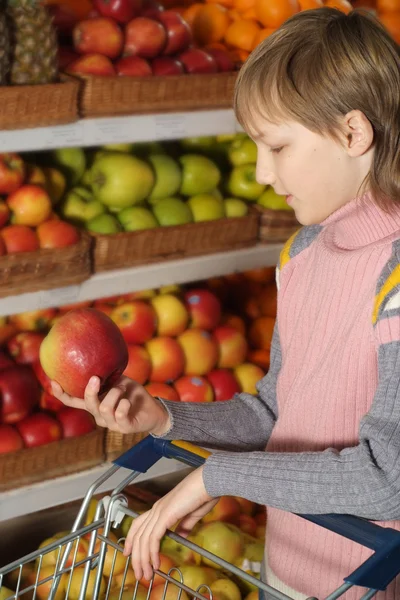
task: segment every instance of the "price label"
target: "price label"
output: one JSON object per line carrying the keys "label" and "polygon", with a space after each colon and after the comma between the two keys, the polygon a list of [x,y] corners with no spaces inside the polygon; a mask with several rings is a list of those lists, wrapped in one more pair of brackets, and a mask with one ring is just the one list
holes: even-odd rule
{"label": "price label", "polygon": [[43,129],[44,133],[45,146],[47,147],[58,148],[76,146],[82,146],[84,142],[84,134],[82,122],[78,121],[78,122],[68,125],[45,128]]}
{"label": "price label", "polygon": [[85,129],[85,144],[90,145],[132,142],[137,141],[142,138],[138,129],[139,123],[137,117],[116,117],[107,119],[96,119],[85,121],[84,125]]}
{"label": "price label", "polygon": [[162,115],[158,115],[154,116],[155,134],[155,140],[163,140],[180,139],[189,135],[187,127],[186,115],[182,114],[166,114]]}

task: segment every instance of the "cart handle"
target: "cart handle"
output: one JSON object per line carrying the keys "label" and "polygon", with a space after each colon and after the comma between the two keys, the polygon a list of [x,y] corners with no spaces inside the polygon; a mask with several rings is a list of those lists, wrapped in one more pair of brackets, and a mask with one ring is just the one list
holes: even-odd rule
{"label": "cart handle", "polygon": [[[384,590],[387,586],[400,572],[400,532],[390,528],[385,528],[364,519],[350,515],[340,515],[336,514],[316,515],[303,514],[298,516],[303,518],[375,551],[373,555],[344,580],[349,583],[376,590]],[[176,459],[192,467],[201,467],[211,452],[185,441],[169,441],[149,435],[115,460],[114,464],[140,473],[144,473],[163,457],[167,458]]]}

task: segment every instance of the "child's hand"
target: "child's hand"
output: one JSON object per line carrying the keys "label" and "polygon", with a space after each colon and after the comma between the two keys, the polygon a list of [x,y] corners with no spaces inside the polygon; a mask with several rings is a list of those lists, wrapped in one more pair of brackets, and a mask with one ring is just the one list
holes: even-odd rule
{"label": "child's hand", "polygon": [[180,521],[175,531],[179,535],[186,537],[197,522],[212,509],[218,500],[209,496],[203,482],[203,466],[191,473],[170,492],[154,504],[151,510],[134,519],[125,541],[124,556],[132,555],[132,564],[136,577],[139,581],[143,576],[150,581],[153,574],[153,568],[158,569],[160,564],[159,557],[160,542],[166,531]]}
{"label": "child's hand", "polygon": [[147,392],[145,388],[127,377],[122,376],[117,384],[106,393],[103,398],[99,400],[100,381],[98,377],[92,376],[85,390],[84,399],[73,398],[66,393],[56,381],[51,382],[53,395],[66,405],[72,407],[86,410],[92,414],[96,422],[100,426],[123,433],[149,432],[158,435],[166,433],[171,426],[168,412],[162,404]]}

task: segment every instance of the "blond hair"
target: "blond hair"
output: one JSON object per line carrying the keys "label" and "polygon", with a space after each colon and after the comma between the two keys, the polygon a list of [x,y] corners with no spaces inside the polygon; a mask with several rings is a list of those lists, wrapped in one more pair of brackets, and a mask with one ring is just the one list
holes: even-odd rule
{"label": "blond hair", "polygon": [[356,10],[346,15],[335,9],[325,7],[299,13],[289,19],[253,51],[239,73],[235,91],[234,105],[237,118],[244,128],[250,130],[255,127],[253,119],[259,117],[274,122],[290,119],[300,123],[312,131],[339,139],[340,118],[352,110],[361,110],[371,123],[374,134],[374,156],[371,169],[363,186],[381,206],[388,207],[394,202],[400,202],[400,57],[399,48],[386,31],[371,15]]}

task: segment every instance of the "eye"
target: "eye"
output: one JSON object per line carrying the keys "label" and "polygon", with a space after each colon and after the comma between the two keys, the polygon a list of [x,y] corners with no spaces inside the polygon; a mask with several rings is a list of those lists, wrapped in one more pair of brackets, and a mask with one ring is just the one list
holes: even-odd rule
{"label": "eye", "polygon": [[283,150],[284,146],[280,146],[280,147],[271,148],[271,152],[277,154],[278,154]]}

